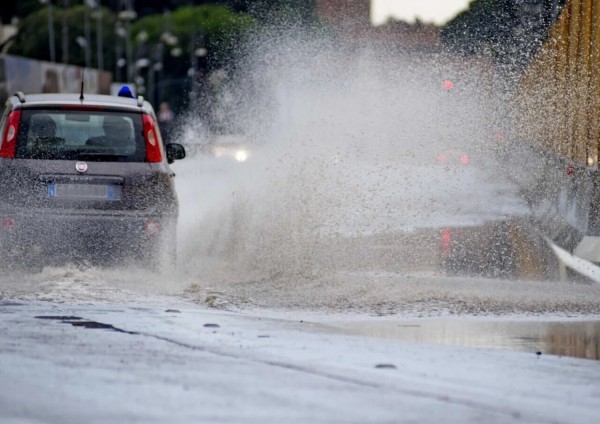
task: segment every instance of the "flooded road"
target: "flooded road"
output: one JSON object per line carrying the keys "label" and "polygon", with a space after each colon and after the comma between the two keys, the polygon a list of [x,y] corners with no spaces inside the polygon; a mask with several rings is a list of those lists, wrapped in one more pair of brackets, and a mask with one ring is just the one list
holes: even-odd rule
{"label": "flooded road", "polygon": [[392,321],[380,322],[373,321],[365,322],[356,322],[340,325],[350,333],[378,338],[395,339],[420,343],[514,350],[534,353],[538,355],[548,354],[562,356],[568,356],[600,360],[600,321],[509,321],[498,320],[490,321],[446,319],[441,320]]}

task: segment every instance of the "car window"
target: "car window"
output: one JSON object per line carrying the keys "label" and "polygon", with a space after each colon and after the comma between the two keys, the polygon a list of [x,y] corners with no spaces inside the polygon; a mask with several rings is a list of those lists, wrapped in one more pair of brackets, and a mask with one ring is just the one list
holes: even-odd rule
{"label": "car window", "polygon": [[22,112],[21,125],[17,142],[15,157],[25,159],[52,159],[98,161],[112,161],[141,162],[145,161],[145,147],[142,128],[143,124],[141,114],[93,110],[27,109]]}

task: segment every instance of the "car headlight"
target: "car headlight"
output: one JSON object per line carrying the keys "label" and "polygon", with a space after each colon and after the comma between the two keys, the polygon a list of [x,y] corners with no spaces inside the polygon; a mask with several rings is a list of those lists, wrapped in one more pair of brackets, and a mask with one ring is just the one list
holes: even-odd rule
{"label": "car headlight", "polygon": [[239,162],[244,162],[246,161],[248,157],[248,153],[244,150],[237,150],[235,154],[235,159]]}

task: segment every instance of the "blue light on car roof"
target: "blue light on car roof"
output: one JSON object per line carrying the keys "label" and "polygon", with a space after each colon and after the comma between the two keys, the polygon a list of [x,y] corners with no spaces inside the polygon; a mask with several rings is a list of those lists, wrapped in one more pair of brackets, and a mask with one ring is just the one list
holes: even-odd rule
{"label": "blue light on car roof", "polygon": [[122,87],[121,87],[118,93],[118,96],[121,97],[135,98],[129,86],[125,85]]}

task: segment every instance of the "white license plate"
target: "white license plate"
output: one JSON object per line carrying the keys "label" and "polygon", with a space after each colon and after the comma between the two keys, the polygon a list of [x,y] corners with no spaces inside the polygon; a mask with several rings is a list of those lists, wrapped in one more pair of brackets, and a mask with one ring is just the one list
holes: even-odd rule
{"label": "white license plate", "polygon": [[73,199],[107,200],[119,200],[121,197],[121,187],[114,185],[90,184],[67,184],[50,183],[48,186],[48,196],[52,198]]}

